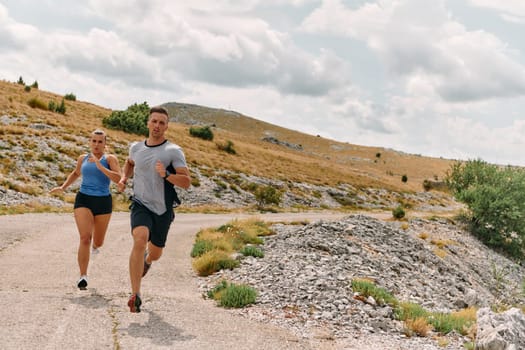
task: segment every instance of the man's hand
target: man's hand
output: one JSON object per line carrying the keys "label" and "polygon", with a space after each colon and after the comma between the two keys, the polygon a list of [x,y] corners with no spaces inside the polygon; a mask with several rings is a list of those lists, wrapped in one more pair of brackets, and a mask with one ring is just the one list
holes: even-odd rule
{"label": "man's hand", "polygon": [[158,174],[163,178],[164,178],[166,174],[166,170],[164,166],[160,161],[161,160],[157,160],[156,165],[155,163],[155,168]]}

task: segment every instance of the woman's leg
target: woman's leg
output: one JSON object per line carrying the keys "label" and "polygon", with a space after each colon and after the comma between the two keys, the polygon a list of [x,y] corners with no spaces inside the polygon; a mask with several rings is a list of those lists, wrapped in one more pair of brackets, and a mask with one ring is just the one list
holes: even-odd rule
{"label": "woman's leg", "polygon": [[80,276],[88,275],[87,273],[90,255],[90,246],[94,224],[94,218],[90,209],[83,207],[74,209],[74,215],[78,230],[80,239],[79,244],[77,256],[78,263],[80,271]]}
{"label": "woman's leg", "polygon": [[111,213],[105,214],[94,216],[94,221],[93,242],[92,244],[94,249],[101,247],[104,243],[105,237],[111,216]]}

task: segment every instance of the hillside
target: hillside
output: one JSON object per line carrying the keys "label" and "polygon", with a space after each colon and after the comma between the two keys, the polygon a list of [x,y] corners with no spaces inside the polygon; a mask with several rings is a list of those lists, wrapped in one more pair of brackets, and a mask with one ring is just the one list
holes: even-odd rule
{"label": "hillside", "polygon": [[[227,207],[254,205],[252,183],[276,186],[286,194],[282,205],[293,207],[362,207],[364,203],[372,207],[390,208],[398,202],[411,208],[425,202],[437,207],[445,207],[451,203],[448,194],[433,192],[415,196],[423,191],[423,180],[442,180],[452,161],[450,160],[413,155],[378,147],[368,147],[335,141],[283,128],[231,111],[171,102],[166,104],[171,116],[169,139],[183,147],[194,178],[192,190],[181,195],[188,199],[183,203],[186,207],[209,204],[220,207],[227,202]],[[64,197],[48,197],[47,190],[61,183],[74,166],[76,157],[87,150],[87,137],[93,129],[102,127],[102,119],[110,114],[112,110],[83,101],[65,101],[66,115],[28,106],[29,99],[37,99],[47,106],[50,100],[60,104],[63,96],[37,89],[26,92],[23,85],[0,81],[0,123],[1,127],[0,156],[0,199],[11,206],[20,205],[30,211],[44,204],[47,210],[61,207],[60,201],[72,202],[73,190]],[[108,129],[109,152],[116,153],[123,165],[129,143],[143,137]],[[190,125],[211,125],[215,136],[213,143],[189,136]],[[220,150],[217,145],[233,142],[236,154],[232,155]],[[125,195],[116,199],[125,203]],[[408,182],[400,181],[404,174]]]}

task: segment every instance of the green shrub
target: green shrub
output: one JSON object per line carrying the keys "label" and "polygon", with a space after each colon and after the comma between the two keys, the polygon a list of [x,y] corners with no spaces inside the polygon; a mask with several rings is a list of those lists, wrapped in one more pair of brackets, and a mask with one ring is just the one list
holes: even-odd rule
{"label": "green shrub", "polygon": [[206,240],[202,240],[200,241],[196,241],[194,245],[193,246],[191,253],[190,252],[191,257],[197,257],[202,255],[207,252],[212,250],[214,246],[212,242]]}
{"label": "green shrub", "polygon": [[214,135],[210,127],[209,126],[205,126],[203,127],[190,127],[189,132],[191,136],[200,138],[206,140],[212,141],[214,137]]}
{"label": "green shrub", "polygon": [[236,150],[233,147],[234,145],[232,141],[228,140],[225,144],[219,144],[218,142],[217,146],[219,150],[224,151],[230,154],[236,154]]}
{"label": "green shrub", "polygon": [[218,261],[218,270],[220,270],[227,269],[232,270],[235,268],[239,267],[240,263],[238,260],[230,259],[224,259]]}
{"label": "green shrub", "polygon": [[274,187],[270,185],[266,186],[259,186],[255,192],[255,196],[257,203],[258,207],[263,207],[266,205],[280,205],[282,197],[282,192],[278,190]]}
{"label": "green shrub", "polygon": [[23,76],[20,76],[17,82],[17,84],[21,85],[25,85],[25,83],[22,77]]}
{"label": "green shrub", "polygon": [[38,89],[39,85],[38,87],[38,82],[35,80],[31,86],[31,88]]}
{"label": "green shrub", "polygon": [[404,321],[408,319],[416,319],[422,317],[427,317],[428,313],[424,308],[417,304],[409,302],[401,302],[395,309],[394,314],[395,318],[399,320]]}
{"label": "green shrub", "polygon": [[67,100],[72,101],[76,101],[76,97],[73,93],[69,93],[67,94],[63,97]]}
{"label": "green shrub", "polygon": [[481,160],[472,160],[464,163],[457,162],[453,164],[447,173],[445,181],[457,199],[467,205],[470,210],[470,215],[467,219],[472,233],[488,246],[502,251],[515,258],[523,259],[525,247],[525,171],[520,168],[492,166]]}
{"label": "green shrub", "polygon": [[391,305],[396,305],[397,301],[386,289],[378,287],[372,282],[364,279],[353,279],[351,282],[351,286],[353,291],[359,293],[360,296],[364,298],[373,297],[377,304],[382,305],[386,304]]}
{"label": "green shrub", "polygon": [[359,295],[360,299],[364,301],[370,296],[374,298],[379,305],[387,304],[393,307],[394,316],[397,320],[404,321],[405,327],[410,328],[406,331],[410,333],[421,334],[422,329],[426,333],[426,325],[429,324],[438,332],[445,334],[455,331],[463,335],[467,335],[472,326],[476,321],[476,308],[469,308],[449,313],[429,312],[419,305],[411,302],[400,302],[390,293],[385,289],[377,287],[374,283],[367,279],[356,278],[351,281],[352,290]]}
{"label": "green shrub", "polygon": [[61,101],[60,105],[55,109],[55,111],[61,114],[65,114],[66,113],[66,109],[64,97]]}
{"label": "green shrub", "polygon": [[255,303],[257,295],[257,292],[251,287],[243,284],[239,285],[235,284],[222,280],[219,284],[209,291],[207,293],[207,297],[218,301],[219,306],[230,308],[241,308],[248,305]]}
{"label": "green shrub", "polygon": [[264,256],[264,252],[259,248],[255,246],[246,246],[242,248],[240,252],[245,256],[250,256],[258,258],[263,258]]}
{"label": "green shrub", "polygon": [[208,298],[215,299],[215,298],[220,299],[220,293],[225,290],[228,286],[228,284],[226,280],[223,280],[212,289],[207,292],[207,294]]}
{"label": "green shrub", "polygon": [[31,87],[27,85],[24,87],[24,91],[29,92],[31,91]]}
{"label": "green shrub", "polygon": [[404,184],[405,183],[408,181],[408,178],[406,174],[404,174],[403,176],[402,174],[401,180]]}
{"label": "green shrub", "polygon": [[402,206],[397,206],[397,207],[393,209],[392,213],[393,217],[397,219],[401,219],[405,217],[405,211]]}
{"label": "green shrub", "polygon": [[52,100],[48,103],[48,110],[62,114],[65,114],[66,110],[64,99],[63,98],[60,105],[56,104],[56,102]]}
{"label": "green shrub", "polygon": [[148,135],[147,121],[149,116],[149,105],[145,102],[141,104],[134,104],[130,106],[124,111],[114,111],[107,117],[103,118],[102,122],[105,127],[112,129],[121,130],[130,133],[146,136]]}
{"label": "green shrub", "polygon": [[219,305],[228,308],[241,308],[251,304],[255,304],[257,293],[252,287],[246,285],[242,285],[230,284],[226,288],[222,293],[219,301]]}

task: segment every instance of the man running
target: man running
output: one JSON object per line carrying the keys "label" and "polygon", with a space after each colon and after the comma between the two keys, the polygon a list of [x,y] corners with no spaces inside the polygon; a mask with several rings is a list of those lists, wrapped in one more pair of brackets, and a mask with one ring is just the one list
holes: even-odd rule
{"label": "man running", "polygon": [[174,218],[173,203],[176,194],[173,186],[187,189],[190,185],[190,176],[183,151],[181,147],[168,141],[165,136],[168,126],[169,118],[167,110],[162,107],[151,107],[147,124],[149,132],[148,138],[141,142],[136,142],[131,144],[128,158],[125,163],[122,176],[118,184],[119,191],[123,191],[128,178],[133,174],[133,193],[131,209],[131,225],[133,240],[133,245],[129,260],[129,268],[132,294],[127,302],[131,312],[139,312],[142,303],[140,295],[141,281],[151,267],[152,262],[157,260],[161,257],[170,226]]}

